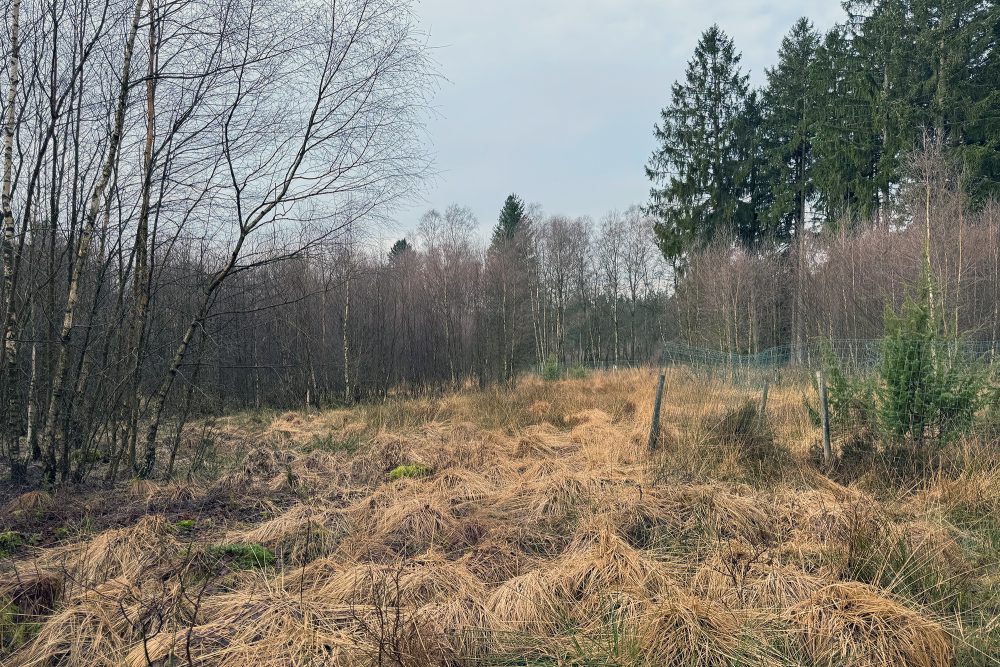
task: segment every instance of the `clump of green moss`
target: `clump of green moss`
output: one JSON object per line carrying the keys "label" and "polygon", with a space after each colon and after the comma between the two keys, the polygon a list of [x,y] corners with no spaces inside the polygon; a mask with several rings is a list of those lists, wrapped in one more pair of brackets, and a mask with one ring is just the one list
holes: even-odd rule
{"label": "clump of green moss", "polygon": [[398,466],[388,473],[391,480],[397,480],[405,478],[418,478],[428,475],[432,472],[431,468],[422,464],[417,463],[413,464],[406,464]]}
{"label": "clump of green moss", "polygon": [[192,533],[196,525],[195,520],[191,519],[183,519],[185,520],[180,520],[175,523],[175,527],[179,533],[186,534]]}
{"label": "clump of green moss", "polygon": [[226,560],[241,569],[255,569],[262,568],[272,565],[275,560],[275,555],[268,549],[259,543],[230,543],[232,544],[214,545],[209,548],[209,553]]}

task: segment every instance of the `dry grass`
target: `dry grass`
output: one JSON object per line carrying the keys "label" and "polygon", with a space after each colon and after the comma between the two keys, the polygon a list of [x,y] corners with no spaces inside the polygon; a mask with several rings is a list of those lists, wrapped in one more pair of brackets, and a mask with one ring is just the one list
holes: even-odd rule
{"label": "dry grass", "polygon": [[[0,619],[0,662],[5,665],[188,665],[223,666],[349,665],[582,664],[709,666],[987,665],[990,652],[1000,650],[997,556],[1000,551],[1000,476],[987,464],[888,496],[832,482],[810,467],[807,451],[817,436],[802,407],[803,386],[771,387],[766,435],[783,448],[776,466],[754,468],[740,450],[743,440],[718,432],[732,422],[732,409],[755,399],[754,392],[673,370],[668,374],[663,450],[652,456],[645,449],[656,375],[646,371],[617,372],[554,383],[525,378],[516,389],[454,392],[439,399],[395,399],[350,410],[233,417],[199,428],[198,439],[211,432],[219,460],[227,462],[215,477],[187,484],[133,483],[121,493],[141,518],[98,532],[67,530],[60,543],[42,548],[23,546],[9,563],[0,564],[0,602],[15,612]],[[264,548],[276,558],[256,568],[209,556],[218,544]],[[50,495],[35,492],[14,498],[3,510],[23,521],[59,505]],[[396,466],[418,464],[431,471],[427,476],[390,480]]]}
{"label": "dry grass", "polygon": [[730,664],[738,659],[739,635],[739,624],[737,616],[722,605],[690,594],[682,590],[671,590],[666,592],[655,603],[640,625],[639,631],[647,664],[678,665],[697,667],[711,667],[722,664]]}
{"label": "dry grass", "polygon": [[950,639],[939,625],[862,584],[851,582],[840,582],[823,587],[797,605],[789,609],[787,615],[794,626],[805,653],[817,665],[830,666],[844,664],[871,667],[886,665],[905,665],[915,667],[931,667],[951,664],[953,655]]}

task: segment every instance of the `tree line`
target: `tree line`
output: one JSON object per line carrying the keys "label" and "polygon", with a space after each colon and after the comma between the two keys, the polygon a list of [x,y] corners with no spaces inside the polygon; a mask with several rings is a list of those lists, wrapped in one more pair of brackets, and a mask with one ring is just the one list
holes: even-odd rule
{"label": "tree line", "polygon": [[[826,337],[860,339],[881,336],[884,304],[899,303],[919,275],[921,250],[929,236],[940,308],[953,328],[983,340],[997,340],[1000,321],[1000,209],[993,203],[995,90],[985,82],[997,59],[985,29],[993,4],[957,3],[956,31],[923,33],[910,4],[898,31],[886,2],[866,9],[849,2],[849,21],[822,37],[801,21],[786,40],[764,91],[751,91],[732,42],[716,27],[706,32],[656,131],[663,143],[648,165],[655,189],[650,203],[592,218],[551,215],[513,194],[500,204],[496,225],[484,239],[470,210],[458,204],[425,213],[407,237],[386,248],[373,234],[428,171],[422,117],[436,78],[408,5],[398,0],[278,2],[274,0],[13,0],[5,6],[5,40],[0,46],[0,118],[3,122],[0,392],[0,465],[16,482],[55,483],[172,474],[185,423],[194,417],[243,409],[308,407],[377,399],[396,392],[508,383],[531,368],[609,367],[658,362],[663,340],[744,353]],[[918,73],[940,72],[933,96]]]}
{"label": "tree line", "polygon": [[389,250],[359,232],[322,253],[312,253],[231,283],[223,297],[235,301],[211,331],[202,368],[211,374],[199,383],[201,390],[221,401],[217,410],[273,406],[301,407],[379,398],[398,391],[433,391],[443,387],[483,386],[514,381],[524,371],[550,363],[562,366],[608,367],[649,362],[662,337],[665,265],[653,242],[653,220],[637,207],[606,214],[599,220],[544,214],[539,204],[526,205],[517,195],[509,195],[488,238],[481,238],[478,222],[468,208],[456,204],[424,213],[410,236],[395,242]]}
{"label": "tree line", "polygon": [[[753,349],[760,337],[801,350],[807,339],[821,331],[807,307],[818,276],[835,269],[839,249],[857,246],[858,262],[851,270],[872,275],[890,271],[894,281],[870,284],[870,294],[882,296],[899,282],[899,266],[907,261],[892,256],[907,253],[907,231],[929,206],[914,206],[914,187],[931,176],[915,168],[925,147],[938,155],[938,170],[955,180],[939,185],[968,198],[936,222],[953,234],[957,226],[988,241],[993,198],[1000,192],[1000,36],[1000,3],[980,0],[846,0],[844,20],[823,35],[805,17],[798,20],[782,40],[775,65],[767,69],[764,87],[753,90],[734,41],[715,24],[702,34],[682,79],[676,82],[654,131],[657,145],[645,168],[652,185],[648,210],[655,215],[658,245],[677,273],[681,301],[705,293],[706,270],[718,277],[750,262],[760,267],[749,272],[765,283],[752,310],[774,310],[763,320],[745,313],[739,317],[743,331],[705,324],[697,333],[689,324],[688,335],[707,341],[744,340],[733,349]],[[886,255],[868,255],[863,246],[884,235]],[[987,265],[990,246],[970,246],[966,238],[965,252],[981,252]],[[953,275],[957,265],[971,260],[961,256],[942,269]],[[858,335],[869,335],[871,327],[851,326]],[[976,220],[959,219],[968,210]],[[733,249],[742,259],[728,259]]]}
{"label": "tree line", "polygon": [[[207,349],[219,347],[217,323],[261,307],[244,288],[283,264],[322,250],[356,224],[383,216],[412,190],[427,168],[421,122],[434,74],[407,3],[396,0],[298,1],[250,0],[12,0],[4,4],[5,38],[0,46],[0,117],[3,121],[0,394],[0,442],[5,466],[15,480],[79,481],[98,465],[111,480],[120,475],[150,476],[163,467],[163,427],[203,392]],[[260,336],[263,331],[241,330],[240,336]]]}

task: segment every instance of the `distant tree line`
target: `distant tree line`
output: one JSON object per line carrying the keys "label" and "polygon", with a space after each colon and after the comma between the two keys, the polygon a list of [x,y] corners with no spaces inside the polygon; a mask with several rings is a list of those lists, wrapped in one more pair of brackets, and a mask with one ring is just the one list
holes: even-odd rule
{"label": "distant tree line", "polygon": [[290,407],[382,397],[391,392],[511,382],[521,373],[549,361],[563,366],[609,367],[649,362],[663,337],[665,264],[653,244],[653,221],[637,207],[605,215],[600,221],[543,214],[539,205],[526,206],[515,194],[507,197],[490,236],[483,240],[471,210],[456,204],[422,215],[412,237],[395,242],[389,251],[359,236],[323,253],[312,253],[232,282],[223,298],[234,303],[210,329],[200,389],[222,401],[227,409],[274,405]]}
{"label": "distant tree line", "polygon": [[[670,101],[655,128],[657,144],[645,170],[653,185],[648,210],[657,217],[657,244],[676,272],[679,305],[687,337],[753,350],[763,340],[800,349],[820,328],[807,303],[818,291],[838,289],[840,252],[856,254],[850,258],[853,296],[844,297],[835,310],[856,310],[849,303],[864,298],[856,280],[890,273],[889,281],[871,281],[866,287],[875,311],[904,275],[909,229],[928,206],[914,206],[913,195],[927,173],[913,168],[924,148],[938,155],[936,172],[953,181],[940,186],[969,199],[940,212],[935,234],[968,235],[944,262],[956,286],[989,267],[963,267],[975,255],[989,265],[992,201],[1000,193],[1000,4],[988,0],[846,0],[844,21],[823,35],[801,17],[781,42],[776,64],[767,70],[764,88],[753,90],[734,42],[716,24],[702,34],[682,79],[672,85]],[[747,277],[763,285],[742,316],[731,298],[725,325],[703,321],[704,310],[688,310],[679,304],[725,299],[709,287],[710,277],[722,287],[723,275],[744,273],[740,293],[749,294]],[[858,321],[881,312],[844,314],[856,336],[875,333]],[[869,254],[874,238],[884,238],[881,254]],[[983,334],[979,321],[967,323]]]}

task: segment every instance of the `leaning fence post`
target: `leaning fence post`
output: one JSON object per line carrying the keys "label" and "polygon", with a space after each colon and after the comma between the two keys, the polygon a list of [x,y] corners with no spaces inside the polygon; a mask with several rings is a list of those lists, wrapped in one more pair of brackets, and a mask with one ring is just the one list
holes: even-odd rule
{"label": "leaning fence post", "polygon": [[659,439],[660,423],[660,412],[665,379],[665,374],[660,374],[654,403],[652,421],[648,444],[650,451],[655,449]]}
{"label": "leaning fence post", "polygon": [[822,371],[816,371],[816,376],[820,402],[820,408],[823,442],[823,454],[824,464],[829,465],[832,459],[832,453],[829,414],[829,409],[826,384]]}

